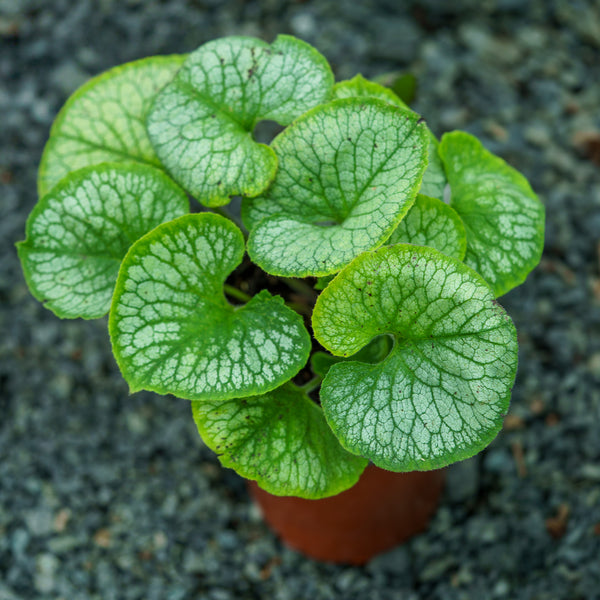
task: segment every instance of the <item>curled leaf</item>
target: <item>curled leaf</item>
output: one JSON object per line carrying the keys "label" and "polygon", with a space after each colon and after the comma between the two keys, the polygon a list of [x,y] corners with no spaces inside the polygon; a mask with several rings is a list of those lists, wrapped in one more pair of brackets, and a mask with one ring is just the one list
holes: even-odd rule
{"label": "curled leaf", "polygon": [[231,36],[207,43],[191,53],[176,77],[157,97],[147,121],[148,133],[159,157],[170,173],[181,185],[207,206],[220,206],[228,203],[231,195],[238,194],[254,196],[264,191],[275,175],[278,159],[269,147],[254,141],[251,134],[258,121],[273,120],[284,126],[310,108],[326,100],[333,84],[333,76],[326,60],[310,45],[290,36],[281,35],[270,45],[256,38]]}
{"label": "curled leaf", "polygon": [[289,383],[264,395],[220,401],[199,400],[192,404],[194,419],[204,442],[217,453],[222,464],[233,469],[244,477],[255,480],[262,488],[275,495],[297,496],[314,499],[335,495],[355,484],[366,465],[367,461],[344,450],[325,421],[322,410],[297,386]]}
{"label": "curled leaf", "polygon": [[42,197],[67,174],[84,167],[105,162],[130,161],[148,164],[161,169],[161,164],[153,149],[145,129],[145,118],[154,96],[165,84],[171,80],[186,58],[182,55],[151,57],[115,67],[87,82],[69,98],[55,120],[45,147],[38,173],[38,193]]}
{"label": "curled leaf", "polygon": [[496,301],[487,283],[469,267],[430,248],[398,244],[361,255],[343,270],[320,295],[313,314],[313,327],[317,340],[333,354],[344,356],[354,354],[376,336],[387,332],[395,337],[394,349],[378,364],[350,361],[333,364],[323,382],[320,395],[326,419],[345,448],[372,461],[380,467],[395,471],[436,469],[479,452],[498,434],[507,410],[517,365],[517,343],[515,329],[510,319]]}
{"label": "curled leaf", "polygon": [[152,167],[140,164],[104,163],[79,170],[67,176],[38,202],[27,221],[27,240],[18,244],[18,250],[28,284],[32,293],[60,318],[100,318],[108,312],[120,264],[130,246],[147,232],[164,222],[183,215],[190,210],[186,194],[162,172]]}
{"label": "curled leaf", "polygon": [[487,151],[475,137],[464,132],[457,131],[443,135],[439,150],[451,189],[451,205],[461,217],[465,227],[467,239],[465,262],[483,276],[492,287],[497,297],[501,296],[524,281],[529,273],[539,262],[543,250],[544,236],[544,208],[525,178],[503,160]]}
{"label": "curled leaf", "polygon": [[242,260],[245,245],[241,231],[227,219],[211,212],[185,216],[158,227],[134,244],[123,261],[116,287],[110,314],[109,327],[113,349],[118,364],[132,392],[145,389],[164,394],[168,393],[191,400],[201,399],[218,400],[264,393],[277,387],[295,375],[306,362],[310,347],[310,338],[299,315],[284,305],[283,300],[263,290],[242,307],[233,307],[225,298],[223,287],[226,278]]}
{"label": "curled leaf", "polygon": [[371,98],[348,98],[317,107],[297,120],[274,140],[272,146],[279,160],[279,167],[274,182],[262,197],[244,200],[243,219],[251,230],[248,245],[249,255],[261,268],[275,275],[302,277],[310,275],[321,276],[336,272],[363,251],[375,248],[384,242],[413,203],[426,166],[427,140],[425,126],[416,114],[401,110],[385,102]]}

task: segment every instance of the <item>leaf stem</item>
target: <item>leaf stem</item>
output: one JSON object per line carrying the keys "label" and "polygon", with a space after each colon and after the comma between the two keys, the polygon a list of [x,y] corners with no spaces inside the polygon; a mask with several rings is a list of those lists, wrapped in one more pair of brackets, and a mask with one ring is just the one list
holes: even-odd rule
{"label": "leaf stem", "polygon": [[228,284],[224,284],[224,290],[226,294],[232,297],[245,303],[251,300],[252,298],[251,296],[236,288]]}
{"label": "leaf stem", "polygon": [[281,281],[283,282],[294,291],[301,295],[307,299],[314,303],[318,295],[318,293],[309,285],[303,281],[298,279],[293,278],[281,277]]}
{"label": "leaf stem", "polygon": [[290,301],[285,301],[285,305],[299,313],[310,317],[312,315],[312,311],[310,307],[301,303],[294,302]]}
{"label": "leaf stem", "polygon": [[307,394],[311,392],[317,388],[320,384],[322,380],[322,375],[315,375],[311,380],[299,387],[303,391]]}
{"label": "leaf stem", "polygon": [[[240,301],[246,303],[252,299],[252,296],[249,295],[235,287],[228,284],[224,284],[224,290],[227,295]],[[304,315],[311,316],[312,312],[310,307],[300,303],[292,302],[287,301],[285,305],[299,313]]]}

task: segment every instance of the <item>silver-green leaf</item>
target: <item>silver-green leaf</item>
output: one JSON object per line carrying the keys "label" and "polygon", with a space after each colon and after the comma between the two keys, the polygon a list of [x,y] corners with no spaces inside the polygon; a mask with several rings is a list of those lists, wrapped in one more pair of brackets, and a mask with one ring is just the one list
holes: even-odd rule
{"label": "silver-green leaf", "polygon": [[[366,80],[360,74],[351,79],[336,83],[333,90],[333,99],[356,97],[370,97],[379,99],[404,109],[411,110],[391,89],[372,81]],[[428,155],[428,166],[423,177],[420,193],[442,200],[445,186],[447,182],[441,160],[438,154],[438,141],[434,134],[428,129],[429,138]]]}
{"label": "silver-green leaf", "polygon": [[245,478],[256,480],[262,488],[273,494],[316,499],[334,495],[354,485],[367,464],[366,460],[344,450],[325,421],[322,411],[301,388],[289,383],[264,395],[220,401],[203,400],[192,403],[193,416],[204,442],[217,453],[222,464],[233,469]]}
{"label": "silver-green leaf", "polygon": [[333,83],[333,76],[326,60],[310,45],[290,36],[281,35],[270,45],[259,39],[247,37],[228,37],[207,43],[191,54],[175,78],[156,99],[147,121],[149,135],[160,159],[177,181],[207,206],[220,206],[228,203],[231,195],[238,194],[254,196],[264,191],[275,175],[277,160],[271,148],[253,141],[252,132],[258,121],[269,119],[284,125],[329,97]]}
{"label": "silver-green leaf", "polygon": [[428,158],[429,162],[428,167],[424,175],[420,193],[424,195],[442,200],[444,199],[444,191],[447,184],[447,180],[441,159],[438,152],[439,142],[433,133],[429,130],[429,137]]}
{"label": "silver-green leaf", "polygon": [[318,298],[313,315],[313,328],[317,340],[333,354],[347,356],[355,353],[377,335],[387,333],[395,336],[395,346],[381,363],[372,365],[353,361],[337,363],[331,367],[322,385],[320,396],[326,419],[344,447],[386,469],[400,471],[436,469],[479,452],[497,435],[507,410],[517,367],[517,341],[514,326],[504,310],[499,306],[486,282],[469,267],[430,248],[398,244],[361,255],[339,273]]}
{"label": "silver-green leaf", "polygon": [[427,130],[416,114],[396,108],[390,104],[373,98],[348,98],[322,105],[300,117],[273,141],[272,146],[279,160],[279,167],[274,182],[262,197],[244,200],[243,217],[246,225],[251,229],[248,244],[249,255],[261,268],[274,275],[304,277],[309,275],[320,276],[336,272],[363,251],[375,248],[384,242],[413,203],[427,164]]}
{"label": "silver-green leaf", "polygon": [[399,243],[404,243],[431,247],[453,258],[460,260],[464,258],[467,244],[464,226],[458,214],[449,206],[440,200],[419,194],[414,204],[387,241],[387,245]]}
{"label": "silver-green leaf", "polygon": [[223,287],[226,278],[241,261],[244,251],[244,241],[241,231],[227,219],[211,212],[184,216],[158,227],[134,244],[122,263],[110,311],[109,328],[113,349],[118,364],[132,392],[144,389],[189,399],[219,400],[264,393],[278,387],[297,373],[307,361],[310,347],[310,338],[299,315],[284,305],[281,297],[273,297],[265,289],[243,306],[234,308],[225,298]]}
{"label": "silver-green leaf", "polygon": [[483,276],[493,288],[496,296],[501,296],[524,281],[531,270],[538,264],[542,254],[544,239],[544,208],[524,177],[500,158],[487,151],[475,137],[464,132],[457,131],[443,135],[439,150],[451,189],[451,205],[460,216],[466,229],[467,243],[465,262]]}
{"label": "silver-green leaf", "polygon": [[120,264],[130,246],[147,232],[164,222],[183,215],[189,211],[187,195],[161,171],[143,164],[104,163],[81,169],[68,175],[38,202],[27,221],[27,239],[17,245],[26,279],[32,294],[59,317],[91,319],[101,317],[108,312]]}
{"label": "silver-green leaf", "polygon": [[333,90],[332,99],[337,99],[359,97],[369,97],[376,98],[395,105],[409,111],[411,110],[392,90],[378,83],[366,79],[360,74],[358,74],[350,80],[345,80],[335,84]]}
{"label": "silver-green leaf", "polygon": [[134,161],[162,167],[146,133],[145,122],[146,114],[156,93],[173,78],[185,59],[183,55],[151,57],[118,66],[88,81],[69,98],[55,120],[41,160],[38,175],[38,192],[40,197],[44,195],[67,174],[78,169],[103,162]]}

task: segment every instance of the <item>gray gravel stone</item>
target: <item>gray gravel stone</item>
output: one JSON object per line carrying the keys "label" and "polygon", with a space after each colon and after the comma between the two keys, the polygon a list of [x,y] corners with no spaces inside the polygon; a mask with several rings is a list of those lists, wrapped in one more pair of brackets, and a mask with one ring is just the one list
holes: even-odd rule
{"label": "gray gravel stone", "polygon": [[53,555],[48,553],[44,553],[37,556],[36,561],[36,570],[34,582],[36,590],[42,593],[51,593],[55,588],[56,584],[55,579],[57,569],[58,570],[60,563],[59,559]]}
{"label": "gray gravel stone", "polygon": [[17,594],[11,590],[2,583],[0,583],[0,600],[21,600]]}
{"label": "gray gravel stone", "polygon": [[457,503],[473,503],[476,499],[477,494],[479,487],[479,480],[480,456],[478,455],[470,459],[456,463],[447,469],[446,478],[446,496],[450,502]]}
{"label": "gray gravel stone", "polygon": [[15,530],[11,537],[11,549],[12,553],[17,560],[24,558],[26,549],[29,543],[30,537],[27,531],[21,528]]}
{"label": "gray gravel stone", "polygon": [[46,505],[32,510],[27,511],[22,515],[27,526],[29,533],[33,536],[45,536],[49,534],[53,531],[53,513]]}
{"label": "gray gravel stone", "polygon": [[59,91],[65,95],[69,95],[73,92],[90,78],[90,75],[85,71],[74,61],[70,61],[61,64],[51,73],[51,82]]}
{"label": "gray gravel stone", "polygon": [[[263,0],[224,2],[218,0],[153,2],[104,0],[0,0],[0,108],[3,130],[0,143],[0,353],[0,600],[62,598],[70,600],[228,598],[387,600],[502,598],[548,600],[595,599],[600,585],[600,492],[598,426],[600,418],[600,334],[598,241],[600,229],[600,192],[597,159],[574,141],[575,134],[600,131],[600,43],[597,1],[480,0],[352,3]],[[13,246],[23,235],[26,217],[36,201],[36,169],[51,122],[69,93],[88,76],[143,56],[189,51],[204,41],[229,33],[258,35],[270,41],[279,31],[293,33],[316,45],[331,61],[338,80],[362,71],[367,77],[396,69],[414,72],[419,84],[415,106],[437,134],[459,127],[483,136],[485,144],[526,174],[547,208],[546,252],[542,266],[520,287],[500,299],[520,331],[521,355],[511,412],[523,422],[521,428],[505,430],[482,456],[451,467],[442,504],[428,531],[360,568],[320,564],[282,546],[264,524],[237,477],[219,467],[217,459],[199,440],[186,402],[144,393],[129,396],[110,352],[105,320],[60,322],[28,294]],[[563,503],[570,508],[563,537],[552,538],[546,526]],[[70,516],[59,532],[54,518],[64,508]],[[102,528],[110,532],[108,545],[95,536]]]}

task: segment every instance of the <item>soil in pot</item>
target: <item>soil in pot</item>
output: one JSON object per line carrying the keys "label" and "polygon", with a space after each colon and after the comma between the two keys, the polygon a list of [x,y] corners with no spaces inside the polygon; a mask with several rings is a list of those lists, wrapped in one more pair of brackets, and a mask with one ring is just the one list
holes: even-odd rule
{"label": "soil in pot", "polygon": [[370,558],[403,542],[425,529],[437,507],[444,483],[444,470],[422,472],[394,473],[369,465],[356,485],[351,489],[332,497],[319,500],[310,500],[294,497],[280,497],[269,494],[257,486],[255,482],[249,482],[250,493],[261,509],[265,520],[288,546],[318,560],[358,565],[366,563]]}

